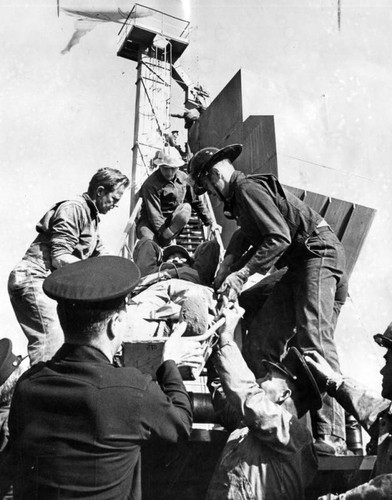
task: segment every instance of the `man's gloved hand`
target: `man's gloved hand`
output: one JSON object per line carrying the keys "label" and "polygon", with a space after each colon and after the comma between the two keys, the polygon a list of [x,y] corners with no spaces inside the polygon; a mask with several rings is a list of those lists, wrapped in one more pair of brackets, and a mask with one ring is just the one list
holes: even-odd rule
{"label": "man's gloved hand", "polygon": [[218,293],[227,294],[229,301],[236,301],[242,290],[242,289],[248,278],[249,273],[245,268],[238,271],[232,273],[227,276],[220,287],[217,291]]}
{"label": "man's gloved hand", "polygon": [[340,373],[334,371],[329,364],[318,352],[314,350],[309,349],[303,351],[304,358],[312,372],[318,384],[321,391],[328,390],[328,385],[331,384],[337,386],[341,383],[342,377]]}

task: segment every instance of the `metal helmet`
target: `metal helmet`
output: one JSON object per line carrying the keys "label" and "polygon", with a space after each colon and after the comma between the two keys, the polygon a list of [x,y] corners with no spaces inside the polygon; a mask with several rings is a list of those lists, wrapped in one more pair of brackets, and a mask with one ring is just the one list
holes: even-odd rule
{"label": "metal helmet", "polygon": [[206,190],[201,184],[201,180],[202,176],[208,173],[215,164],[225,159],[229,159],[232,163],[240,154],[242,150],[242,144],[232,144],[219,149],[215,147],[206,147],[197,152],[192,158],[188,167],[188,171],[193,181],[195,188],[204,193]]}
{"label": "metal helmet", "polygon": [[198,195],[204,194],[206,190],[201,184],[201,178],[204,173],[206,173],[206,168],[207,164],[214,154],[220,150],[214,147],[207,147],[198,151],[191,159],[188,165],[188,172],[193,181],[195,193]]}

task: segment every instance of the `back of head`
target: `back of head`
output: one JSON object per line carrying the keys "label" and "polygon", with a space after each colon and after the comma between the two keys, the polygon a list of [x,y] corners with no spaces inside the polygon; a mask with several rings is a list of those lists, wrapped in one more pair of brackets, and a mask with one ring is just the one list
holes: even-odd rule
{"label": "back of head", "polygon": [[66,341],[88,343],[100,333],[103,324],[108,321],[115,312],[124,307],[126,297],[137,284],[140,278],[140,271],[133,262],[125,258],[113,256],[101,256],[73,263],[58,269],[45,279],[43,287],[44,292],[51,298],[57,300],[59,319],[65,335]]}
{"label": "back of head", "polygon": [[98,170],[91,179],[88,188],[88,195],[92,198],[94,197],[98,187],[102,186],[107,192],[111,192],[115,190],[120,185],[124,186],[125,188],[129,186],[130,182],[127,176],[122,173],[119,170],[106,167]]}

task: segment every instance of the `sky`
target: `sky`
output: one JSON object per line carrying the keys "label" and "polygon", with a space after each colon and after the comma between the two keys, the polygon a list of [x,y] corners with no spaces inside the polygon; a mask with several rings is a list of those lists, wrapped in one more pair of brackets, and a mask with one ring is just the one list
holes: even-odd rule
{"label": "sky", "polygon": [[[384,331],[391,319],[392,271],[389,252],[392,247],[391,140],[392,61],[388,47],[392,47],[392,6],[388,0],[242,0],[147,0],[142,4],[190,21],[189,46],[179,61],[193,82],[202,84],[214,99],[240,68],[244,76],[244,119],[250,114],[274,115],[280,180],[284,183],[374,208],[377,213],[350,282],[350,297],[342,312],[336,332],[336,339],[344,372],[379,388],[383,352],[372,340],[373,334]],[[117,56],[117,34],[122,25],[114,22],[98,23],[69,50],[65,51],[75,31],[75,18],[61,11],[58,16],[56,1],[7,1],[1,3],[0,49],[3,68],[0,74],[0,152],[2,177],[5,183],[0,200],[2,216],[0,250],[0,290],[2,335],[13,339],[17,350],[25,350],[25,339],[15,319],[7,294],[7,277],[35,236],[35,224],[52,204],[85,191],[89,180],[98,168],[109,165],[130,174],[135,110],[136,64]],[[129,199],[126,195],[117,210],[102,218],[102,233],[109,248],[116,253],[129,213]],[[130,10],[134,3],[112,0],[101,0],[104,7]],[[183,95],[174,83],[172,106],[174,112],[183,109]],[[97,0],[60,2],[60,7],[94,6]]]}

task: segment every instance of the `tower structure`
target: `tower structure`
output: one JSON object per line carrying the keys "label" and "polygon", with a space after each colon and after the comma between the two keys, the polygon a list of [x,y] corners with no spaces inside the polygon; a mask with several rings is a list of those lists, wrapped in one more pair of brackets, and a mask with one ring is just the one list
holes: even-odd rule
{"label": "tower structure", "polygon": [[[138,192],[144,180],[154,169],[153,160],[157,152],[164,146],[165,136],[170,130],[170,111],[172,68],[187,47],[189,22],[162,12],[139,4],[135,4],[119,33],[119,46],[117,55],[128,59],[137,63],[137,72],[133,152],[131,178],[131,214],[136,204]],[[130,234],[129,245],[132,249],[134,236]]]}

